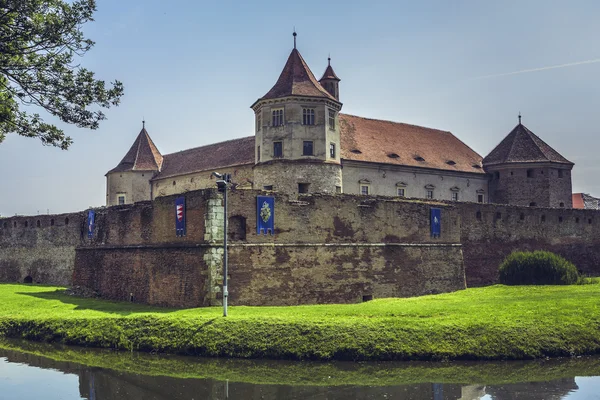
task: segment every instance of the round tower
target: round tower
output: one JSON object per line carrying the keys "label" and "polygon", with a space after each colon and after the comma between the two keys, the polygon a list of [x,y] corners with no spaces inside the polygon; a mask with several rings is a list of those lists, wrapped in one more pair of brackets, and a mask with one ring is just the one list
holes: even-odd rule
{"label": "round tower", "polygon": [[[318,82],[295,46],[296,35],[294,32],[294,47],[275,85],[251,106],[255,113],[256,127],[254,181],[254,187],[258,189],[273,190],[294,195],[301,193],[334,193],[342,191],[342,175],[340,157],[340,132],[338,115],[342,107],[338,98],[327,90]],[[339,94],[337,88],[334,93]]]}

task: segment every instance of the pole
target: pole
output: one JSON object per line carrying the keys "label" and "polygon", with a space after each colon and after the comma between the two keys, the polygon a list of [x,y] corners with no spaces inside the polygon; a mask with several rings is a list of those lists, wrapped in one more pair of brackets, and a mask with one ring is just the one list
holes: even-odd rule
{"label": "pole", "polygon": [[228,267],[228,250],[227,246],[228,226],[227,201],[227,193],[228,185],[227,181],[226,181],[223,193],[224,193],[224,225],[223,262],[223,316],[227,318],[227,311],[228,289],[227,281]]}

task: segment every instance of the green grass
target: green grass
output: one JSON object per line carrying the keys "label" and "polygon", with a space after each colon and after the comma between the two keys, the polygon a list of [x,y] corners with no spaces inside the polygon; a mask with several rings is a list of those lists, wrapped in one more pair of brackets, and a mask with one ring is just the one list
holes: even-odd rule
{"label": "green grass", "polygon": [[403,299],[382,299],[360,304],[283,307],[230,307],[229,317],[223,318],[219,307],[179,310],[156,308],[132,304],[68,297],[57,287],[0,284],[0,336],[96,347],[196,355],[257,358],[377,360],[506,359],[523,359],[598,353],[600,349],[600,284],[592,283],[586,285],[558,286],[496,286],[472,289],[446,294]]}

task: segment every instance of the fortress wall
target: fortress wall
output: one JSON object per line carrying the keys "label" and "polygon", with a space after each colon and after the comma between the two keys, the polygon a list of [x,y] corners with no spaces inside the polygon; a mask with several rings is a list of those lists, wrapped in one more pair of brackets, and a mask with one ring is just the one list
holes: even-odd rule
{"label": "fortress wall", "polygon": [[461,242],[463,246],[463,250],[467,283],[469,287],[493,284],[498,282],[498,266],[507,255],[516,250],[546,250],[558,253],[575,264],[582,273],[600,277],[600,212],[593,210],[585,210],[550,208],[538,208],[485,204],[461,204],[459,208],[462,222]]}
{"label": "fortress wall", "polygon": [[23,282],[26,277],[31,277],[33,282],[38,283],[64,285],[70,284],[73,271],[75,255],[75,248],[85,242],[84,237],[86,216],[84,212],[54,215],[20,216],[0,219],[0,282]]}
{"label": "fortress wall", "polygon": [[[389,199],[370,199],[345,195],[335,196],[313,195],[294,200],[282,195],[275,195],[275,235],[256,235],[256,198],[258,191],[240,190],[229,193],[230,238],[229,261],[230,305],[267,305],[359,302],[372,297],[408,296],[457,290],[465,287],[460,236],[460,217],[454,206],[437,204],[442,209],[442,235],[438,240],[430,237],[430,204]],[[174,231],[175,196],[162,197],[153,202],[142,203],[132,206],[109,208],[98,217],[97,238],[77,249],[73,283],[93,288],[107,298],[118,300],[131,300],[157,305],[187,307],[220,304],[222,297],[222,234],[223,212],[220,200],[213,189],[186,193],[188,236],[177,238]]]}

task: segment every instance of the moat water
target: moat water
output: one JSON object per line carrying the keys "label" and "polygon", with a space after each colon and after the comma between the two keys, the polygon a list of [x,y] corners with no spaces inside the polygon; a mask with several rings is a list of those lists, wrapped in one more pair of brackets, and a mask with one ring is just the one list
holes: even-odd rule
{"label": "moat water", "polygon": [[101,400],[132,399],[154,400],[279,399],[321,399],[326,400],[359,399],[463,400],[486,399],[600,399],[600,357],[586,357],[563,359],[509,362],[397,362],[366,363],[338,362],[327,363],[254,360],[211,359],[106,351],[47,345],[27,342],[3,341],[0,345],[0,400],[39,400],[78,399]]}

